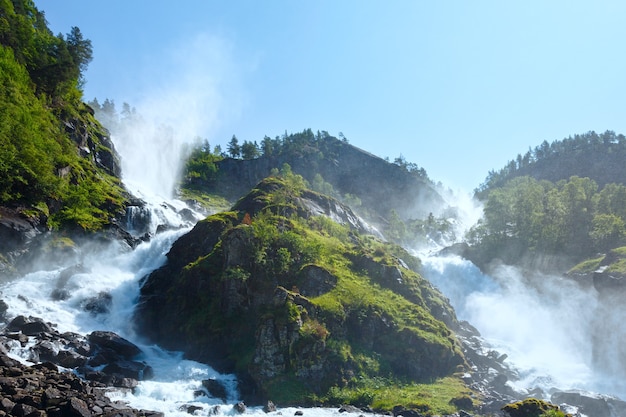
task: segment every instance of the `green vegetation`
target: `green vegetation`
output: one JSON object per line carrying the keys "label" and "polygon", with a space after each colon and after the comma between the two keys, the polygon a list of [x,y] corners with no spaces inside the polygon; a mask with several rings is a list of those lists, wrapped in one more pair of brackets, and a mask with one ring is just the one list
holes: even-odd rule
{"label": "green vegetation", "polygon": [[[78,28],[74,27],[66,37],[53,35],[47,27],[43,14],[28,0],[0,0],[0,205],[18,208],[24,216],[35,217],[52,229],[68,227],[91,231],[98,230],[109,223],[111,218],[122,209],[125,201],[119,180],[110,169],[98,165],[99,156],[113,153],[103,140],[104,134],[88,108],[81,101],[81,74],[91,59],[91,42],[83,38]],[[89,151],[81,155],[77,146],[87,147],[85,139],[89,144]]]}
{"label": "green vegetation", "polygon": [[569,416],[559,410],[559,407],[551,403],[533,398],[529,398],[522,401],[516,402],[505,406],[501,409],[508,413],[512,417],[564,417]]}
{"label": "green vegetation", "polygon": [[485,204],[484,217],[480,223],[470,231],[467,237],[470,244],[475,245],[488,258],[499,257],[507,262],[512,262],[525,254],[543,254],[566,255],[580,259],[626,244],[626,185],[610,183],[600,189],[595,181],[588,178],[573,177],[554,183],[544,180],[540,181],[530,177],[518,177],[511,180],[501,187],[489,190]]}
{"label": "green vegetation", "polygon": [[[469,393],[459,380],[446,377],[465,365],[460,345],[451,331],[432,311],[454,320],[454,313],[441,294],[411,268],[419,268],[419,262],[400,247],[358,233],[323,216],[310,215],[307,201],[322,206],[329,204],[329,198],[306,188],[304,179],[284,165],[278,176],[268,178],[235,204],[231,212],[209,216],[171,250],[172,261],[183,263],[181,270],[167,269],[153,274],[147,288],[160,288],[158,302],[150,296],[146,297],[160,313],[165,309],[177,312],[165,322],[155,315],[156,330],[151,322],[145,326],[182,343],[190,350],[229,360],[234,369],[253,378],[261,395],[283,404],[332,403],[340,397],[351,403],[389,409],[395,399],[418,406],[428,404],[431,413],[456,409],[449,401]],[[198,242],[212,242],[205,247],[198,246]],[[150,318],[150,312],[143,311],[140,316]]]}
{"label": "green vegetation", "polygon": [[472,399],[475,395],[460,379],[453,377],[440,378],[427,384],[404,382],[382,378],[361,378],[354,382],[351,386],[343,388],[335,387],[331,388],[326,396],[315,399],[326,405],[350,404],[359,407],[370,407],[375,410],[382,411],[388,411],[401,404],[406,408],[415,410],[424,415],[452,415],[460,409],[456,404],[463,403],[460,399],[464,399],[464,404],[476,404],[477,400]]}
{"label": "green vegetation", "polygon": [[210,212],[222,211],[228,209],[231,204],[221,196],[217,195],[210,195],[198,190],[194,190],[190,188],[182,188],[180,191],[180,198],[185,201],[189,201],[198,204],[207,211]]}
{"label": "green vegetation", "polygon": [[505,167],[497,171],[490,171],[486,180],[476,191],[479,198],[484,199],[490,190],[503,186],[509,181],[516,177],[529,176],[539,180],[547,180],[555,183],[561,180],[566,180],[573,176],[590,178],[602,187],[611,183],[626,183],[626,166],[623,162],[626,158],[626,136],[609,131],[599,134],[592,131],[585,134],[578,135],[550,143],[546,141],[523,155],[518,154],[516,159],[507,163]]}
{"label": "green vegetation", "polygon": [[593,273],[602,267],[607,274],[614,276],[626,276],[626,246],[616,248],[610,251],[605,255],[588,259],[581,262],[569,270],[567,274],[574,275],[585,275]]}

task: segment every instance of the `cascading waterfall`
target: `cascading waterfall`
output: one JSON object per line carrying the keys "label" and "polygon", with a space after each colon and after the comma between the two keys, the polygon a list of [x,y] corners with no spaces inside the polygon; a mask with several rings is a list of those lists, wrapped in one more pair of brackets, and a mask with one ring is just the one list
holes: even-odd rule
{"label": "cascading waterfall", "polygon": [[457,256],[435,257],[423,257],[424,275],[450,299],[459,319],[467,321],[477,328],[486,342],[495,349],[508,355],[507,361],[518,370],[520,379],[511,383],[516,389],[531,391],[537,387],[547,392],[555,388],[560,390],[575,389],[612,395],[626,399],[626,390],[622,379],[612,377],[597,367],[598,356],[594,357],[594,330],[598,321],[597,296],[591,289],[581,289],[575,282],[560,277],[524,274],[512,267],[500,267],[490,276],[483,274],[474,264]]}
{"label": "cascading waterfall", "polygon": [[[120,243],[111,243],[105,247],[99,246],[84,248],[81,265],[72,269],[72,275],[67,274],[68,269],[40,270],[6,283],[0,289],[1,298],[8,304],[7,316],[12,317],[20,315],[38,317],[54,324],[59,332],[73,332],[85,335],[96,330],[105,330],[114,332],[135,344],[143,351],[139,359],[151,366],[155,374],[153,378],[139,382],[138,386],[132,390],[113,390],[108,394],[111,399],[124,401],[131,407],[161,412],[168,416],[189,416],[189,410],[193,410],[202,415],[234,415],[233,407],[240,401],[235,375],[218,373],[208,365],[184,359],[181,353],[166,351],[141,339],[135,332],[131,320],[139,294],[141,279],[148,273],[164,264],[166,254],[174,241],[190,229],[183,228],[159,233],[149,241],[141,244],[132,250]],[[217,379],[226,390],[226,403],[220,398],[211,397],[203,387],[202,380]],[[15,343],[10,355],[25,363],[30,363],[32,343],[23,347]],[[85,308],[86,304],[102,294],[109,294],[107,307],[96,311]],[[315,408],[307,411],[307,415],[318,417],[327,417],[339,415],[338,409]],[[248,407],[246,414],[267,415],[260,407]],[[294,415],[296,408],[283,408],[274,414]]]}

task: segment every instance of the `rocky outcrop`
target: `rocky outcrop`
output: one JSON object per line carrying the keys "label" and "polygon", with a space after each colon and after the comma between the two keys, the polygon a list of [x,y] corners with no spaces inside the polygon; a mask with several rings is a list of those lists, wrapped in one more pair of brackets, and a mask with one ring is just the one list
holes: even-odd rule
{"label": "rocky outcrop", "polygon": [[[190,357],[208,363],[220,371],[237,372],[243,396],[251,401],[268,400],[275,391],[291,385],[302,387],[300,391],[321,394],[333,386],[342,386],[360,374],[375,376],[378,372],[421,381],[446,375],[465,365],[460,346],[442,318],[452,325],[456,319],[446,299],[399,258],[385,254],[393,247],[361,233],[367,229],[348,219],[353,218],[350,209],[331,199],[309,191],[296,192],[279,178],[268,178],[234,206],[233,211],[210,216],[172,245],[166,264],[145,278],[135,318],[141,332],[166,348],[182,350]],[[344,224],[330,227],[330,223],[314,220],[320,215]],[[370,249],[381,259],[357,254]],[[335,230],[343,241],[328,237]]]}
{"label": "rocky outcrop", "polygon": [[551,396],[551,401],[556,404],[560,404],[563,409],[569,406],[575,406],[577,411],[587,416],[600,417],[616,417],[626,415],[626,402],[612,397],[579,391],[556,391]]}
{"label": "rocky outcrop", "polygon": [[97,167],[102,169],[112,176],[121,177],[121,162],[108,133],[105,129],[92,123],[87,122],[84,118],[70,117],[63,121],[65,131],[78,148],[80,155],[85,158],[89,158]]}

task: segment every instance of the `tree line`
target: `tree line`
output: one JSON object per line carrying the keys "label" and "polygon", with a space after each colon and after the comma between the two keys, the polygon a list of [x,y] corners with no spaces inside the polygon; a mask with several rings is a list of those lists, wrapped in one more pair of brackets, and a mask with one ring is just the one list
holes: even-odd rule
{"label": "tree line", "polygon": [[512,260],[526,253],[538,253],[584,257],[626,244],[626,184],[610,183],[601,187],[593,179],[574,176],[556,183],[524,176],[512,179],[502,187],[490,190],[484,206],[484,218],[468,232],[468,243],[476,246],[493,257],[507,257]]}
{"label": "tree line", "polygon": [[69,33],[65,35],[59,34],[55,36],[47,26],[44,13],[36,8],[32,0],[0,0],[0,45],[12,50],[15,60],[26,68],[35,86],[38,95],[44,94],[51,98],[58,98],[82,86],[83,74],[92,58],[92,48],[91,41],[84,38],[78,27],[72,27]]}
{"label": "tree line", "polygon": [[515,177],[524,176],[529,176],[539,180],[546,180],[555,182],[575,176],[591,178],[601,186],[614,182],[626,183],[626,139],[624,135],[609,131],[599,134],[591,131],[584,134],[571,136],[562,140],[549,143],[545,140],[533,149],[529,149],[524,155],[520,154],[499,170],[491,170],[486,179],[475,191],[477,196],[482,199],[486,197],[490,190],[502,186]]}

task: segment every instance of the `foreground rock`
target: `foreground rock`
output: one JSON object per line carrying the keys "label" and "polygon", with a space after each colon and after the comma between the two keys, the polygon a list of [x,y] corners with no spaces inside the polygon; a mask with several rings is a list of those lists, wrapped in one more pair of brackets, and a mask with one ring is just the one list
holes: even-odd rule
{"label": "foreground rock", "polygon": [[59,372],[55,364],[47,362],[31,366],[23,365],[4,354],[0,354],[0,415],[19,416],[70,416],[83,417],[100,415],[121,416],[147,416],[162,417],[162,413],[133,409],[122,403],[111,401],[105,394],[107,389],[103,385],[93,382],[86,382],[71,372]]}
{"label": "foreground rock", "polygon": [[[104,394],[111,389],[132,389],[142,380],[152,377],[152,369],[144,362],[137,360],[142,351],[129,341],[112,332],[96,331],[86,336],[70,332],[60,333],[53,324],[36,317],[18,316],[9,321],[0,338],[0,415],[33,416],[83,416],[98,415],[141,416],[158,416],[156,412],[131,409],[122,403],[112,401]],[[18,352],[29,361],[36,364],[30,367],[17,362],[8,355],[9,351]],[[75,372],[58,372],[59,367],[73,370],[85,378],[81,379]]]}

